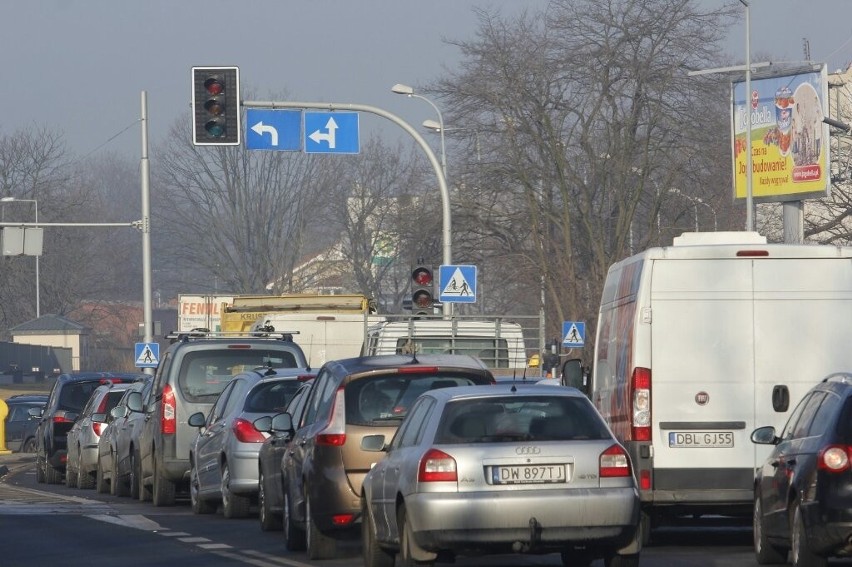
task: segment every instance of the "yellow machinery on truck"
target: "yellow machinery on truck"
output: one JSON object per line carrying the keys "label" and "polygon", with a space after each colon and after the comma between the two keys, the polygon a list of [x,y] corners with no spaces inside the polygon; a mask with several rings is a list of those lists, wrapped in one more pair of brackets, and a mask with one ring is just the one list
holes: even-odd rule
{"label": "yellow machinery on truck", "polygon": [[367,314],[373,312],[370,301],[366,296],[356,294],[342,295],[287,294],[278,296],[268,295],[250,295],[234,296],[232,303],[223,303],[221,307],[221,330],[225,332],[230,331],[245,332],[250,330],[252,326],[257,320],[270,313],[316,313],[339,314]]}

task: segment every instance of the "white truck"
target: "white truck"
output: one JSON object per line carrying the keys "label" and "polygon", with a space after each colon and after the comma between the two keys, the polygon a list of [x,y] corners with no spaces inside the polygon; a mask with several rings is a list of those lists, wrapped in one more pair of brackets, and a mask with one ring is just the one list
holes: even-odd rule
{"label": "white truck", "polygon": [[594,363],[590,397],[632,457],[640,490],[643,512],[643,534],[647,542],[652,527],[682,515],[750,515],[755,471],[766,457],[767,448],[750,443],[750,432],[758,426],[773,425],[780,430],[803,393],[831,372],[852,370],[852,246],[768,244],[758,233],[687,233],[675,239],[672,246],[652,248],[612,265],[603,289],[596,334]]}

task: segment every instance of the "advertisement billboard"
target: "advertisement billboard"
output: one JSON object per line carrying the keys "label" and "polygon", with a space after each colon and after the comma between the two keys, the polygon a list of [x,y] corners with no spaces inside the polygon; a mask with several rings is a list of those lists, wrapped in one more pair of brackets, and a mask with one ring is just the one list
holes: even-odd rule
{"label": "advertisement billboard", "polygon": [[187,332],[197,328],[205,328],[215,332],[221,331],[221,303],[233,303],[233,296],[215,295],[185,295],[181,294],[178,301],[178,332]]}
{"label": "advertisement billboard", "polygon": [[732,161],[734,169],[734,197],[741,200],[747,198],[747,117],[751,116],[752,172],[752,196],[755,202],[789,201],[827,196],[830,187],[829,170],[829,127],[821,121],[828,115],[828,92],[826,67],[822,65],[818,70],[804,71],[769,77],[751,78],[751,92],[746,96],[745,81],[732,83]]}

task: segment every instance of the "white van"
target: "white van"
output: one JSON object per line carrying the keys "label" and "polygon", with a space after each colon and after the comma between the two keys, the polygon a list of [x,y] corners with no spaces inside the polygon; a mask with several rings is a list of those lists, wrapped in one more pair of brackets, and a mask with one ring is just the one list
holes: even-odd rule
{"label": "white van", "polygon": [[632,455],[643,506],[643,526],[646,542],[652,526],[682,514],[750,515],[755,471],[767,455],[767,448],[750,443],[750,433],[756,426],[773,425],[780,429],[804,392],[831,372],[852,370],[852,247],[770,244],[757,233],[685,233],[670,246],[650,249],[612,265],[604,285],[597,328],[591,399]]}
{"label": "white van", "polygon": [[395,354],[463,354],[477,357],[496,375],[510,375],[514,372],[520,377],[526,368],[526,353],[523,329],[519,323],[503,321],[501,317],[490,320],[468,320],[456,318],[450,319],[422,317],[393,321],[388,321],[368,327],[363,355]]}

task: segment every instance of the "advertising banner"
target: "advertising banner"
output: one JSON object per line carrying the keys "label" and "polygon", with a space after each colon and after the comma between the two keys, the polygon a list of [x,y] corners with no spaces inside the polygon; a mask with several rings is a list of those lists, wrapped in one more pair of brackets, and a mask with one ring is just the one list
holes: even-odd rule
{"label": "advertising banner", "polygon": [[200,295],[179,295],[178,320],[178,332],[188,332],[197,328],[205,328],[215,332],[221,331],[221,303],[233,303],[233,296],[217,295],[210,296]]}
{"label": "advertising banner", "polygon": [[751,93],[746,97],[745,81],[732,83],[732,153],[734,168],[734,197],[741,200],[747,198],[747,116],[751,115],[752,161],[752,196],[755,202],[789,201],[827,196],[830,187],[829,172],[829,127],[821,121],[828,113],[828,90],[826,69],[823,64],[821,70],[804,72],[751,80]]}

